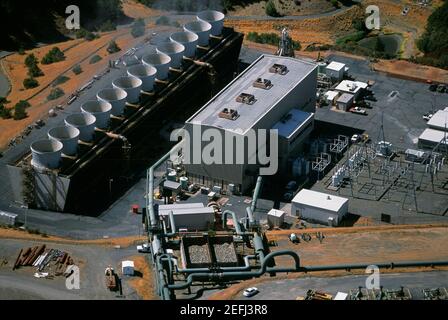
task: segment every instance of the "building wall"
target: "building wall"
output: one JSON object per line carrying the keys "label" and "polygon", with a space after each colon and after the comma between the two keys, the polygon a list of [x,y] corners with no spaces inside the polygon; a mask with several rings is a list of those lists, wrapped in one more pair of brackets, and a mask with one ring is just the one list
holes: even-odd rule
{"label": "building wall", "polygon": [[[190,231],[196,230],[203,231],[209,230],[212,225],[213,227],[214,219],[214,214],[180,214],[178,215],[174,215],[174,218],[177,230],[181,228],[186,228]],[[162,217],[166,225],[169,226],[170,224],[168,215]]]}
{"label": "building wall", "polygon": [[343,77],[344,69],[342,69],[339,71],[334,70],[326,68],[326,75],[335,80],[342,80]]}
{"label": "building wall", "polygon": [[[317,65],[316,68],[301,82],[286,95],[252,127],[255,129],[269,129],[294,107],[307,112],[315,112],[317,79]],[[239,164],[186,164],[187,175],[193,175],[200,180],[200,176],[205,181],[211,181],[216,180],[222,182],[224,190],[229,183],[240,185],[240,191],[244,192],[248,191],[255,182],[259,170],[257,165]],[[304,136],[296,139],[292,145],[280,137],[279,142],[279,155],[285,155],[280,159],[279,171],[286,167],[289,154],[292,152],[298,153],[302,146],[304,141],[311,132],[313,128],[311,127],[304,131]],[[211,128],[221,131],[221,137],[225,136],[224,129],[207,126],[201,126],[197,124],[186,123],[185,128],[193,138],[193,126],[200,126],[203,131]],[[245,159],[248,159],[247,140],[245,143]],[[201,150],[210,142],[201,142]],[[222,155],[225,160],[225,150],[223,144]],[[193,155],[193,146],[190,146],[190,154]],[[234,154],[239,153],[234,147]],[[259,101],[256,103],[263,103],[263,101]],[[212,188],[212,185],[206,185]]]}
{"label": "building wall", "polygon": [[292,205],[291,214],[295,216],[299,216],[301,219],[322,224],[329,225],[328,218],[333,218],[333,225],[337,226],[345,215],[348,213],[348,201],[342,206],[338,212],[334,211],[331,211],[302,204],[293,202]]}

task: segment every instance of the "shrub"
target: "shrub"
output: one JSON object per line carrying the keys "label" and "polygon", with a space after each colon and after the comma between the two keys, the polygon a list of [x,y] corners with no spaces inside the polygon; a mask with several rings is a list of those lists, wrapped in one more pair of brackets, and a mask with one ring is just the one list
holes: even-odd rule
{"label": "shrub", "polygon": [[53,87],[64,83],[68,81],[69,79],[70,81],[70,78],[66,76],[62,76],[62,75],[58,77],[57,77],[52,84]]}
{"label": "shrub", "polygon": [[111,41],[108,46],[107,51],[111,54],[118,52],[121,50],[118,46],[115,41]]}
{"label": "shrub", "polygon": [[57,62],[59,62],[65,60],[65,56],[63,52],[57,47],[54,47],[43,57],[41,63],[44,64],[51,64]]}
{"label": "shrub", "polygon": [[47,97],[48,102],[49,101],[57,99],[61,97],[65,94],[63,90],[61,88],[57,87],[53,89],[52,89],[50,93]]}
{"label": "shrub", "polygon": [[39,83],[35,78],[32,77],[24,79],[23,84],[23,85],[25,89],[29,89],[34,88],[39,86]]}
{"label": "shrub", "polygon": [[[258,43],[274,45],[278,45],[281,39],[279,35],[275,33],[265,33],[249,32],[246,37],[247,37],[247,40]],[[300,42],[292,40],[293,49],[296,50],[300,50],[301,46]]]}
{"label": "shrub", "polygon": [[144,35],[145,31],[145,23],[143,19],[137,19],[133,24],[131,32],[131,35],[135,38],[139,37]]}
{"label": "shrub", "polygon": [[157,24],[155,25],[163,25],[167,26],[170,25],[170,21],[168,17],[164,16],[162,16],[158,18],[155,23]]}
{"label": "shrub", "polygon": [[330,1],[332,5],[336,8],[339,8],[340,7],[339,4],[338,0],[332,0]]}
{"label": "shrub", "polygon": [[12,116],[11,109],[6,107],[2,104],[0,104],[0,117],[4,119],[8,119],[12,118]]}
{"label": "shrub", "polygon": [[92,64],[94,64],[100,61],[101,60],[103,59],[99,56],[97,55],[95,55],[90,59],[89,63]]}
{"label": "shrub", "polygon": [[110,20],[108,20],[102,24],[99,29],[100,29],[101,32],[105,32],[112,31],[116,30],[116,24],[115,24]]}
{"label": "shrub", "polygon": [[83,72],[83,71],[80,65],[78,64],[79,65],[75,65],[72,70],[72,72],[76,75],[78,75]]}
{"label": "shrub", "polygon": [[281,16],[280,15],[275,6],[274,2],[271,0],[269,0],[266,5],[265,12],[268,16],[277,17]]}

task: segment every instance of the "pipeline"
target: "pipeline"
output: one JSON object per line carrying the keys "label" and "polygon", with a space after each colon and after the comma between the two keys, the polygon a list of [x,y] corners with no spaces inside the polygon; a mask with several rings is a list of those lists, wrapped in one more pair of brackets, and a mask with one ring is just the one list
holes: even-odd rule
{"label": "pipeline", "polygon": [[241,229],[241,227],[234,212],[229,210],[225,210],[222,215],[223,224],[223,228],[226,229],[227,229],[227,220],[229,213],[232,217],[235,228],[236,234],[239,236],[249,235],[253,235],[253,233],[249,232],[243,232]]}
{"label": "pipeline", "polygon": [[[255,188],[254,190],[252,202],[250,208],[252,212],[253,213],[256,209],[256,205],[258,200],[259,194],[261,190],[262,184],[263,179],[262,176],[258,176]],[[253,217],[252,218],[253,220]]]}
{"label": "pipeline", "polygon": [[[189,275],[184,283],[168,285],[168,288],[172,290],[178,290],[185,289],[191,286],[194,280],[205,281],[209,280],[240,279],[248,279],[261,276],[267,272],[294,272],[300,270],[300,258],[294,251],[283,250],[270,253],[261,261],[261,265],[259,271],[244,271],[224,272],[216,273],[212,272],[198,273],[193,273]],[[283,268],[267,267],[267,264],[272,261],[276,256],[290,255],[294,259],[295,263],[295,268]]]}

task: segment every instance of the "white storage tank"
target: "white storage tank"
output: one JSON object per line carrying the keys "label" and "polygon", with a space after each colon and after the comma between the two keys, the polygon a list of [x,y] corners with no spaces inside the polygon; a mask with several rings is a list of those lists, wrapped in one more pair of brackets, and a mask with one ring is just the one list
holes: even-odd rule
{"label": "white storage tank", "polygon": [[154,54],[149,54],[144,56],[142,60],[143,64],[149,65],[154,67],[157,69],[156,78],[160,80],[164,80],[168,78],[169,74],[169,69],[171,64],[171,60],[170,56],[167,55],[162,53],[152,53]]}
{"label": "white storage tank", "polygon": [[199,38],[198,35],[192,32],[186,31],[182,31],[184,32],[178,32],[171,34],[170,39],[173,42],[178,43],[184,46],[185,48],[184,56],[187,57],[191,58],[195,56],[196,54],[197,47]]}
{"label": "white storage tank", "polygon": [[32,158],[31,165],[37,169],[55,169],[60,166],[63,144],[56,140],[51,140],[39,140],[32,143],[30,147],[32,154]]}
{"label": "white storage tank", "polygon": [[128,68],[127,72],[129,76],[133,76],[139,78],[142,82],[142,90],[148,92],[153,91],[154,87],[154,83],[156,76],[157,70],[155,67],[148,65],[144,64],[146,65],[138,65]]}
{"label": "white storage tank", "polygon": [[209,39],[212,27],[213,26],[209,23],[204,21],[199,20],[197,21],[190,22],[184,25],[184,31],[189,31],[194,33],[198,35],[199,39],[198,40],[198,45],[201,46],[207,46],[209,43]]}
{"label": "white storage tank", "polygon": [[81,110],[83,113],[87,113],[95,116],[96,120],[96,127],[100,129],[104,129],[108,128],[110,120],[111,110],[112,112],[112,107],[111,103],[104,101],[91,100],[86,102],[81,106]]}
{"label": "white storage tank", "polygon": [[223,27],[224,23],[225,15],[221,12],[213,10],[206,10],[206,11],[199,12],[197,16],[197,20],[206,22],[211,24],[212,28],[211,29],[211,33],[213,36],[217,36],[222,34]]}
{"label": "white storage tank", "polygon": [[78,143],[80,132],[77,128],[70,126],[63,126],[59,127],[54,127],[48,131],[48,135],[49,139],[58,141],[62,143],[63,145],[62,153],[68,156],[72,156],[77,154]]}
{"label": "white storage tank", "polygon": [[79,136],[79,140],[86,142],[90,142],[93,140],[95,131],[96,119],[93,115],[86,113],[77,113],[69,115],[65,118],[65,125],[70,126],[77,128],[80,132]]}
{"label": "white storage tank", "polygon": [[177,68],[181,67],[185,50],[185,48],[182,44],[175,42],[166,42],[157,46],[156,50],[158,53],[162,53],[168,55],[171,59],[171,67],[176,68]]}
{"label": "white storage tank", "polygon": [[123,90],[118,88],[107,88],[102,90],[97,93],[97,99],[100,101],[104,101],[110,103],[112,106],[111,114],[115,116],[121,116],[123,113],[125,108],[127,95],[126,91]]}
{"label": "white storage tank", "polygon": [[118,88],[124,90],[127,94],[126,101],[130,103],[135,103],[139,102],[142,84],[142,80],[136,77],[130,76],[123,76],[125,77],[120,77],[116,79],[112,82],[112,84],[114,88]]}

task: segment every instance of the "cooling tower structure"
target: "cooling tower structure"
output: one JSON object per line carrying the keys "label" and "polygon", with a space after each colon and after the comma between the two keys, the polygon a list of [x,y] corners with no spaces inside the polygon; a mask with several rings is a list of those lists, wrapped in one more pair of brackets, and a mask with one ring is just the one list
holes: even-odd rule
{"label": "cooling tower structure", "polygon": [[77,154],[79,136],[81,132],[77,128],[70,126],[63,126],[59,127],[54,127],[48,131],[48,135],[49,139],[61,142],[63,146],[62,151],[63,154],[69,156],[73,156]]}
{"label": "cooling tower structure", "polygon": [[147,65],[155,67],[157,69],[156,78],[160,80],[164,80],[168,78],[169,74],[169,69],[171,64],[171,60],[170,56],[167,55],[162,53],[152,53],[154,54],[149,54],[143,57],[142,61],[144,65]]}
{"label": "cooling tower structure", "polygon": [[96,120],[96,125],[95,123],[96,128],[102,129],[106,129],[109,125],[112,108],[111,103],[104,101],[91,100],[84,103],[81,107],[81,112],[89,114],[95,116]]}
{"label": "cooling tower structure", "polygon": [[125,76],[115,79],[112,83],[113,87],[116,88],[124,90],[127,94],[126,101],[130,103],[138,103],[140,99],[140,95],[142,87],[142,80],[136,77],[132,76]]}
{"label": "cooling tower structure", "polygon": [[184,32],[178,32],[171,34],[170,39],[173,42],[178,43],[184,46],[185,47],[184,56],[190,58],[194,57],[196,55],[196,51],[198,43],[198,39],[199,39],[198,35],[192,32],[186,31],[182,31]]}
{"label": "cooling tower structure", "polygon": [[149,65],[143,64],[145,65],[138,65],[128,68],[127,72],[129,76],[131,76],[136,77],[142,81],[142,85],[141,89],[148,92],[153,91],[154,87],[154,82],[156,77],[157,69],[154,67]]}
{"label": "cooling tower structure", "polygon": [[115,116],[120,116],[123,114],[126,103],[127,93],[126,91],[118,88],[107,88],[102,90],[97,93],[97,99],[100,101],[104,101],[110,103],[112,106],[111,114]]}
{"label": "cooling tower structure", "polygon": [[157,46],[156,50],[158,53],[162,53],[168,55],[171,59],[171,67],[176,68],[180,68],[182,64],[185,48],[182,44],[175,42],[166,42]]}
{"label": "cooling tower structure", "polygon": [[194,33],[198,35],[198,45],[201,46],[207,46],[209,42],[210,33],[213,26],[209,23],[201,20],[197,20],[197,21],[190,22],[184,25],[184,31],[189,31]]}
{"label": "cooling tower structure", "polygon": [[37,169],[56,169],[60,166],[62,149],[63,149],[63,145],[61,142],[54,140],[39,140],[32,143],[30,147],[32,154],[32,158],[31,165]]}
{"label": "cooling tower structure", "polygon": [[198,13],[197,17],[198,21],[203,21],[208,23],[211,24],[211,35],[216,36],[218,36],[222,34],[222,32],[224,24],[225,15],[222,13],[218,11],[210,10],[206,10],[208,11],[203,11],[199,13]]}
{"label": "cooling tower structure", "polygon": [[90,142],[93,140],[95,131],[96,120],[95,116],[88,113],[77,113],[69,115],[65,118],[65,125],[77,128],[80,132],[79,136],[79,140],[86,142]]}

